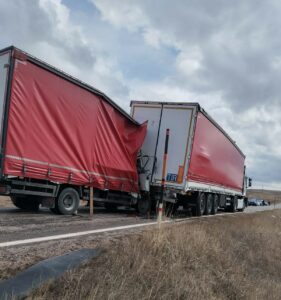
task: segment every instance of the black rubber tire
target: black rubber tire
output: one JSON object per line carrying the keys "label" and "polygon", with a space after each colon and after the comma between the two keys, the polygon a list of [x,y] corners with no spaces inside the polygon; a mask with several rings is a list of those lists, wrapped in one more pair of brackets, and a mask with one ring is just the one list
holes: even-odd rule
{"label": "black rubber tire", "polygon": [[204,214],[206,205],[206,195],[203,193],[199,193],[196,201],[196,216],[202,216]]}
{"label": "black rubber tire", "polygon": [[211,214],[212,210],[213,199],[213,195],[209,193],[210,194],[207,194],[206,198],[205,202],[206,201],[205,209],[204,214],[204,215],[208,215]]}
{"label": "black rubber tire", "polygon": [[137,206],[137,210],[140,215],[146,215],[150,213],[151,211],[151,200],[149,195],[143,195],[142,198],[138,199]]}
{"label": "black rubber tire", "polygon": [[116,212],[118,207],[118,205],[116,204],[105,202],[104,204],[104,208],[105,207],[107,211],[112,212]]}
{"label": "black rubber tire", "polygon": [[55,207],[51,208],[48,209],[52,212],[52,213],[57,214],[59,213],[58,209]]}
{"label": "black rubber tire", "polygon": [[177,203],[165,202],[164,207],[165,207],[164,212],[165,210],[165,216],[168,217],[172,217],[176,212],[178,208],[178,207]]}
{"label": "black rubber tire", "polygon": [[238,202],[237,197],[233,197],[231,203],[230,207],[229,208],[229,212],[235,213],[237,210],[237,204],[238,206],[237,200]]}
{"label": "black rubber tire", "polygon": [[198,207],[194,206],[192,207],[191,208],[191,212],[192,216],[197,216],[197,208]]}
{"label": "black rubber tire", "polygon": [[27,197],[19,196],[11,196],[11,199],[14,205],[18,208],[23,209],[21,210],[35,211],[35,212],[39,210],[39,202],[36,198],[31,196]]}
{"label": "black rubber tire", "polygon": [[79,207],[80,199],[78,192],[73,188],[69,187],[70,188],[66,188],[61,192],[56,200],[56,206],[58,210],[59,213],[65,215],[71,215],[75,213]]}
{"label": "black rubber tire", "polygon": [[219,199],[219,195],[215,194],[216,195],[213,195],[212,207],[211,214],[213,215],[217,214],[218,208]]}

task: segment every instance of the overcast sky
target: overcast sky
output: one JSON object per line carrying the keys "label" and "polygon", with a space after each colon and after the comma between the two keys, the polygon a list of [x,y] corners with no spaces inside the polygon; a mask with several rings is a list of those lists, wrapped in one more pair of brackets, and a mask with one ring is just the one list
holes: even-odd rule
{"label": "overcast sky", "polygon": [[48,0],[0,0],[0,49],[13,44],[87,82],[106,93],[128,112],[130,99],[165,101],[184,101],[199,102],[233,138],[247,156],[248,175],[253,177],[254,187],[275,188],[281,189],[281,34],[281,1],[239,0],[233,1],[215,0]]}

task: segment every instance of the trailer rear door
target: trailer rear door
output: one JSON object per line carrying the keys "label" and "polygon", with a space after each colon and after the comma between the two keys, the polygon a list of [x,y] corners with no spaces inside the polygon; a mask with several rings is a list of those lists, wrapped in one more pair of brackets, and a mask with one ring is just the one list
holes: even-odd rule
{"label": "trailer rear door", "polygon": [[155,103],[139,103],[136,101],[132,101],[132,115],[137,121],[142,122],[148,120],[147,136],[146,137],[142,149],[143,153],[152,157],[156,157],[154,169],[153,168],[153,159],[151,159],[148,168],[153,174],[151,178],[152,183],[156,184],[160,184],[162,177],[162,168],[166,129],[170,129],[170,133],[168,157],[167,167],[166,182],[167,186],[172,186],[178,189],[183,189],[185,185],[187,171],[188,167],[194,121],[193,117],[196,107],[191,105]]}
{"label": "trailer rear door", "polygon": [[5,101],[7,88],[8,77],[8,73],[10,57],[10,51],[2,53],[0,53],[0,145],[2,149],[1,140],[2,142],[2,140],[3,118],[4,114]]}
{"label": "trailer rear door", "polygon": [[141,149],[144,155],[147,155],[149,158],[148,162],[145,169],[149,170],[150,175],[152,174],[153,166],[154,162],[155,152],[157,148],[157,142],[158,144],[157,138],[158,134],[161,115],[162,105],[152,104],[154,105],[137,105],[132,107],[132,117],[141,123],[148,121],[147,128],[147,133],[143,145]]}

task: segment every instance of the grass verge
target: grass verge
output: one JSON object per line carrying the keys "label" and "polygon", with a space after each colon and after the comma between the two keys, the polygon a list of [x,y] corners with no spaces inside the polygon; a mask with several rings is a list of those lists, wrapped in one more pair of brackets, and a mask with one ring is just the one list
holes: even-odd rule
{"label": "grass verge", "polygon": [[116,242],[110,244],[105,250],[103,255],[80,268],[68,273],[59,280],[48,284],[36,291],[29,299],[59,299],[222,299],[280,299],[281,291],[281,210],[277,210],[248,215],[244,214],[237,214],[233,216],[197,220],[191,223],[163,227],[161,231],[147,231],[141,235],[125,237]]}

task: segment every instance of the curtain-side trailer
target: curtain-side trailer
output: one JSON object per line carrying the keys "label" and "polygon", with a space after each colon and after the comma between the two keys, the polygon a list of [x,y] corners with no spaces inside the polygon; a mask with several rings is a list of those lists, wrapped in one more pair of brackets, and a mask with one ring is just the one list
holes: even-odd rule
{"label": "curtain-side trailer", "polygon": [[139,122],[148,121],[147,134],[141,149],[141,171],[140,179],[150,196],[143,200],[142,206],[144,211],[159,200],[165,138],[166,129],[170,129],[169,146],[164,200],[171,210],[175,210],[180,205],[192,211],[194,215],[215,214],[219,208],[230,211],[243,210],[246,204],[245,197],[246,184],[245,169],[245,156],[237,145],[227,134],[201,107],[198,103],[153,102],[141,101],[131,101],[131,116]]}
{"label": "curtain-side trailer", "polygon": [[77,210],[80,198],[88,198],[90,185],[95,188],[95,200],[101,199],[104,203],[110,206],[114,199],[123,198],[125,203],[136,202],[139,190],[138,179],[138,174],[136,166],[137,155],[146,133],[146,124],[141,125],[102,92],[82,82],[22,51],[12,46],[0,51],[0,141],[1,145],[0,170],[0,194],[9,195],[16,206],[23,209],[38,209],[39,205],[50,207],[52,211],[64,214],[72,214]]}

